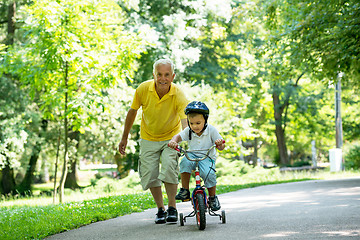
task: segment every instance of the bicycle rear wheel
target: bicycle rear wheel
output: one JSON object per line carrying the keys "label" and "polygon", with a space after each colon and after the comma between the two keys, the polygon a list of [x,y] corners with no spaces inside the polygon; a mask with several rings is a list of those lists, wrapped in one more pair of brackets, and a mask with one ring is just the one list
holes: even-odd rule
{"label": "bicycle rear wheel", "polygon": [[197,225],[199,229],[200,230],[204,230],[206,226],[206,208],[204,195],[201,193],[197,193],[195,196],[195,203],[196,217]]}

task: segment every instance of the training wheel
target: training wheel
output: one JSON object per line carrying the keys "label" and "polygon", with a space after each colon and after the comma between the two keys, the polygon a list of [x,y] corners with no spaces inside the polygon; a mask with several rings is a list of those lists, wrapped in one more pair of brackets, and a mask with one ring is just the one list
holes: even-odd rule
{"label": "training wheel", "polygon": [[225,210],[222,210],[221,213],[221,219],[223,224],[227,223],[226,222],[226,219]]}
{"label": "training wheel", "polygon": [[183,226],[184,226],[184,220],[183,213],[181,213],[179,214],[180,218],[180,225]]}

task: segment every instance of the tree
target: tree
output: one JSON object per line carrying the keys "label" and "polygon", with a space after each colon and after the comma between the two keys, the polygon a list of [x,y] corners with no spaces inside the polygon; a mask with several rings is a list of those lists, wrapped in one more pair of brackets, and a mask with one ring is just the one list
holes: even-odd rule
{"label": "tree", "polygon": [[38,96],[41,103],[41,109],[45,118],[54,121],[60,118],[63,122],[63,133],[64,153],[63,168],[60,185],[60,201],[62,201],[63,192],[68,166],[68,153],[69,129],[83,133],[85,126],[96,118],[89,110],[89,106],[102,103],[98,101],[102,89],[113,85],[131,75],[135,59],[141,51],[138,47],[140,42],[135,35],[124,30],[123,25],[124,20],[120,8],[112,1],[61,1],[41,0],[26,8],[27,20],[22,29],[26,33],[29,40],[24,46],[12,48],[12,56],[8,56],[15,64],[8,63],[9,70],[18,76],[24,84],[30,87],[32,97]]}
{"label": "tree", "polygon": [[[0,91],[1,97],[2,106],[1,122],[3,122],[0,126],[0,165],[1,169],[0,174],[0,192],[6,194],[15,192],[15,184],[13,168],[14,163],[16,160],[14,152],[19,152],[16,149],[18,145],[18,142],[21,138],[24,142],[24,137],[20,136],[22,132],[18,130],[11,131],[15,125],[21,125],[21,120],[17,119],[12,111],[11,107],[23,109],[24,106],[22,101],[17,103],[18,98],[14,101],[14,99],[10,97],[9,93],[16,94],[17,92],[16,86],[9,75],[2,75],[1,73],[0,79],[2,83]],[[2,8],[7,9],[0,12],[7,13],[6,19],[1,22],[7,24],[7,29],[5,37],[5,45],[0,47],[0,51],[1,51],[14,44],[15,24],[16,3],[13,1],[2,5]],[[1,52],[2,55],[6,53]]]}
{"label": "tree", "polygon": [[326,78],[332,81],[337,81],[337,76],[340,71],[345,74],[343,81],[352,83],[352,85],[358,85],[360,78],[360,44],[358,40],[360,37],[360,3],[355,0],[345,0],[337,1],[333,0],[325,2],[318,0],[316,1],[286,1],[287,5],[279,2],[277,6],[281,12],[281,18],[285,19],[286,23],[284,31],[292,42],[293,46],[291,50],[293,57],[298,59],[298,61],[306,61],[310,70],[320,81]]}
{"label": "tree", "polygon": [[[320,1],[268,1],[264,6],[265,26],[269,33],[270,49],[276,50],[277,57],[282,60],[278,61],[284,66],[292,66],[292,70],[298,71],[298,76],[302,76],[302,72],[306,72],[308,76],[319,81],[323,81],[327,79],[334,82],[339,72],[345,72],[355,80],[346,80],[355,83],[358,76],[358,67],[359,60],[358,56],[359,46],[358,42],[353,40],[358,37],[358,22],[359,4],[352,1],[332,1],[327,3]],[[273,92],[274,104],[274,114],[276,122],[280,158],[286,159],[286,150],[282,143],[282,130],[279,124],[282,119],[283,107],[287,107],[287,101],[290,91],[285,91],[282,103],[279,98],[281,93],[285,88],[275,85],[278,90]],[[279,76],[287,76],[289,75],[280,70]],[[290,83],[289,87],[296,84]],[[280,64],[275,65],[278,69]],[[283,163],[289,160],[282,160]],[[278,81],[277,84],[284,81]]]}

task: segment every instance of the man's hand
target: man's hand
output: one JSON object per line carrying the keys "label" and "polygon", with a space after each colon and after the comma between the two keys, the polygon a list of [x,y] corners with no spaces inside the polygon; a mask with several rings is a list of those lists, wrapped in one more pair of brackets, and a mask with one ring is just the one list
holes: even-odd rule
{"label": "man's hand", "polygon": [[125,151],[127,144],[128,140],[128,136],[131,128],[135,119],[137,114],[137,110],[130,108],[127,114],[125,121],[124,129],[121,141],[119,144],[119,152],[123,155],[125,155]]}
{"label": "man's hand", "polygon": [[125,150],[127,145],[127,140],[121,140],[121,142],[119,144],[119,152],[123,155],[125,155],[126,154]]}

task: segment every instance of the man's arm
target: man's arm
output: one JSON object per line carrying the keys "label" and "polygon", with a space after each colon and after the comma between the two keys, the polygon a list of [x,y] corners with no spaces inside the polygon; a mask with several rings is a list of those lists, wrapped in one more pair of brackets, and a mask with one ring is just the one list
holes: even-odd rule
{"label": "man's arm", "polygon": [[137,113],[137,110],[130,108],[127,114],[125,122],[124,129],[123,133],[122,138],[119,144],[119,152],[123,155],[125,155],[125,150],[127,143],[129,134],[136,117]]}
{"label": "man's arm", "polygon": [[188,119],[181,119],[181,123],[183,131],[188,125],[187,120]]}

